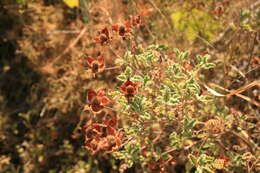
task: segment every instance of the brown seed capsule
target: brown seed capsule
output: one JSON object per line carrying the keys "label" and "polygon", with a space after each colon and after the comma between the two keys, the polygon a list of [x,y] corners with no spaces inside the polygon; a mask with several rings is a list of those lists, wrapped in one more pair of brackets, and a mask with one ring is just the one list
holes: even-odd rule
{"label": "brown seed capsule", "polygon": [[207,131],[211,134],[218,134],[222,132],[223,132],[224,128],[224,124],[222,120],[219,118],[217,119],[212,119],[208,120],[205,124],[206,131]]}

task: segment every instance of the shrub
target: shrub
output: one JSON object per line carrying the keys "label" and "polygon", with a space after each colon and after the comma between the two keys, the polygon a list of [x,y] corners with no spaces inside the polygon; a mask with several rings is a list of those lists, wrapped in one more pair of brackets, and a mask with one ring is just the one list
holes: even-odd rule
{"label": "shrub", "polygon": [[[102,102],[106,102],[111,101],[116,108],[117,118],[108,114],[99,114],[92,109],[87,109],[93,113],[93,119],[83,129],[85,136],[85,148],[93,153],[100,152],[104,154],[112,153],[115,158],[120,160],[120,172],[135,165],[141,166],[142,170],[150,172],[172,172],[177,166],[181,165],[185,167],[187,171],[196,170],[197,173],[204,172],[216,172],[216,170],[223,170],[227,171],[236,170],[244,171],[244,166],[258,159],[250,153],[249,161],[245,156],[230,149],[232,141],[226,141],[226,139],[231,140],[236,135],[238,141],[243,141],[255,153],[255,146],[252,146],[253,142],[245,142],[246,137],[235,132],[240,130],[233,127],[236,123],[235,116],[232,111],[213,104],[218,102],[213,97],[206,93],[202,92],[201,85],[203,77],[200,71],[212,68],[216,65],[209,62],[210,55],[198,55],[195,57],[190,57],[190,52],[176,49],[174,51],[163,45],[151,45],[146,48],[141,47],[132,43],[132,36],[135,26],[131,20],[125,24],[113,26],[111,29],[121,36],[122,40],[134,45],[132,51],[127,51],[123,57],[116,60],[116,64],[124,69],[117,77],[119,83],[117,88],[113,91],[107,92],[108,98],[102,91],[102,97],[98,99],[96,105],[101,105],[99,111],[114,108],[102,106]],[[107,27],[100,32],[95,40],[103,46],[106,46],[112,42],[112,38]],[[123,34],[119,31],[119,26],[123,27],[127,26],[127,32]],[[87,107],[93,107],[93,102],[89,101]],[[90,92],[98,94],[91,89],[88,93],[88,99]],[[139,24],[142,24],[140,17],[138,17]],[[113,125],[109,125],[109,121],[113,121]],[[106,39],[100,39],[103,34]],[[96,120],[99,124],[92,124]]]}

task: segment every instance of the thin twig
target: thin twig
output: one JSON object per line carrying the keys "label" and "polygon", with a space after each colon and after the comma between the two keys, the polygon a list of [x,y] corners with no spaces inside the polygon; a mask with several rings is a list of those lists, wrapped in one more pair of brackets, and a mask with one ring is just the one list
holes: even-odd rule
{"label": "thin twig", "polygon": [[111,70],[115,69],[122,68],[121,66],[113,66],[115,67],[110,67],[103,69],[106,70]]}
{"label": "thin twig", "polygon": [[227,96],[226,94],[227,97],[241,93],[246,90],[248,90],[248,89],[253,87],[256,86],[260,86],[260,81],[254,81],[250,83],[242,87],[241,87],[238,89],[231,91],[230,92]]}
{"label": "thin twig", "polygon": [[260,65],[257,66],[251,70],[245,73],[246,76],[248,73],[252,73],[251,72],[256,70],[260,68]]}
{"label": "thin twig", "polygon": [[227,131],[230,133],[242,140],[243,142],[247,144],[253,154],[255,152],[256,144],[251,141],[253,140],[246,138],[248,139],[246,139],[237,133],[233,131],[229,130],[231,131]]}
{"label": "thin twig", "polygon": [[79,34],[69,45],[60,55],[54,58],[49,61],[50,64],[54,64],[56,62],[63,56],[67,53],[68,53],[70,49],[72,49],[83,36],[85,33],[87,29],[87,28],[85,25],[84,28],[81,30]]}
{"label": "thin twig", "polygon": [[112,45],[109,45],[109,49],[116,57],[120,59],[121,57],[115,52],[111,46]]}
{"label": "thin twig", "polygon": [[148,0],[148,1],[159,13],[164,20],[167,26],[171,29],[171,27],[170,23],[169,23],[167,18],[157,6],[153,1],[154,0]]}
{"label": "thin twig", "polygon": [[244,79],[246,77],[244,73],[243,75],[243,72],[238,69],[238,68],[231,64],[230,63],[230,66],[233,70],[237,71]]}

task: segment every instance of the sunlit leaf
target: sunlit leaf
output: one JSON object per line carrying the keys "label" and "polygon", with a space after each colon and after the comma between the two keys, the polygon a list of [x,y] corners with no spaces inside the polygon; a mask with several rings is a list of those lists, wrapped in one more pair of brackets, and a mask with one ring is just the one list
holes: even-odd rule
{"label": "sunlit leaf", "polygon": [[23,5],[27,2],[24,0],[16,0],[16,2],[22,5]]}
{"label": "sunlit leaf", "polygon": [[128,77],[130,77],[132,75],[133,71],[130,67],[127,67],[124,72],[124,74]]}
{"label": "sunlit leaf", "polygon": [[78,7],[79,5],[79,0],[63,0],[64,3],[71,8]]}
{"label": "sunlit leaf", "polygon": [[190,154],[189,153],[188,157],[193,166],[196,166],[197,164],[197,159],[194,155]]}
{"label": "sunlit leaf", "polygon": [[144,79],[140,76],[138,75],[136,75],[132,77],[131,80],[131,81],[136,82],[143,82]]}
{"label": "sunlit leaf", "polygon": [[122,74],[118,76],[117,75],[117,79],[120,81],[126,81],[127,79],[126,75]]}

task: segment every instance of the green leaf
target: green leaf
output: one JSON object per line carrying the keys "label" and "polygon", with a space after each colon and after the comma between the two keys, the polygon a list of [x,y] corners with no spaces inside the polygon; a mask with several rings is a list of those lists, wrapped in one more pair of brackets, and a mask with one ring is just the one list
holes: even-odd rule
{"label": "green leaf", "polygon": [[197,159],[194,155],[190,154],[189,153],[188,157],[190,161],[193,166],[197,166]]}
{"label": "green leaf", "polygon": [[146,60],[149,64],[150,63],[153,61],[154,57],[153,53],[151,52],[147,52],[145,55]]}
{"label": "green leaf", "polygon": [[142,105],[143,98],[139,97],[135,97],[133,101],[132,100],[131,104],[135,111],[140,112],[143,110],[143,103]]}
{"label": "green leaf", "polygon": [[189,57],[190,53],[189,51],[184,51],[186,52],[182,52],[180,58],[183,59],[187,59]]}
{"label": "green leaf", "polygon": [[134,56],[130,51],[127,51],[123,57],[123,59],[126,60],[124,61],[129,63],[130,61],[131,63]]}
{"label": "green leaf", "polygon": [[167,160],[173,157],[169,154],[163,154],[161,157],[165,160]]}
{"label": "green leaf", "polygon": [[204,65],[203,68],[206,69],[214,68],[215,66],[215,64],[213,63],[208,63]]}
{"label": "green leaf", "polygon": [[171,97],[167,103],[170,105],[174,106],[179,104],[180,102],[178,98],[173,98]]}
{"label": "green leaf", "polygon": [[18,115],[28,121],[30,120],[30,113],[19,113]]}
{"label": "green leaf", "polygon": [[16,0],[16,2],[22,5],[25,5],[26,1],[27,0]]}
{"label": "green leaf", "polygon": [[209,166],[205,166],[205,167],[202,168],[206,170],[210,173],[215,173],[214,170],[212,170]]}
{"label": "green leaf", "polygon": [[203,102],[208,102],[213,101],[214,98],[211,96],[201,95],[203,96],[197,96],[198,99]]}
{"label": "green leaf", "polygon": [[169,88],[166,87],[163,91],[163,98],[165,102],[168,102],[170,99],[170,92]]}
{"label": "green leaf", "polygon": [[194,83],[195,84],[189,84],[188,87],[189,91],[195,94],[199,94],[200,90],[200,89],[199,85],[198,85]]}
{"label": "green leaf", "polygon": [[205,159],[204,160],[205,162],[210,163],[214,161],[215,159],[216,158],[206,155]]}
{"label": "green leaf", "polygon": [[114,152],[112,153],[115,158],[120,159],[124,159],[126,157],[126,153],[120,152]]}
{"label": "green leaf", "polygon": [[142,118],[145,119],[151,119],[151,115],[149,113],[145,112],[139,116]]}
{"label": "green leaf", "polygon": [[185,118],[184,121],[184,125],[185,129],[189,129],[195,126],[197,120],[195,119],[189,120]]}
{"label": "green leaf", "polygon": [[148,46],[147,49],[147,50],[151,50],[156,48],[156,45],[154,44],[152,44]]}
{"label": "green leaf", "polygon": [[118,58],[115,60],[115,64],[120,65],[124,64],[125,63],[124,59],[120,58]]}
{"label": "green leaf", "polygon": [[192,163],[191,162],[187,162],[185,165],[186,173],[190,173],[191,171],[194,167]]}
{"label": "green leaf", "polygon": [[117,79],[120,81],[126,81],[127,79],[126,75],[122,74],[121,73],[118,77],[117,75]]}
{"label": "green leaf", "polygon": [[110,91],[112,92],[108,92],[108,96],[113,98],[120,95],[122,93],[119,91]]}
{"label": "green leaf", "polygon": [[157,50],[161,51],[169,49],[168,48],[168,46],[164,45],[158,45]]}
{"label": "green leaf", "polygon": [[156,146],[156,153],[160,158],[162,151],[162,149],[158,146]]}
{"label": "green leaf", "polygon": [[192,137],[192,131],[190,130],[183,130],[181,134],[183,137],[189,137],[187,138]]}
{"label": "green leaf", "polygon": [[155,49],[159,51],[167,50],[168,48],[169,47],[165,45],[161,45],[153,44],[149,46],[148,46],[147,50],[151,50]]}
{"label": "green leaf", "polygon": [[204,149],[206,149],[211,148],[215,146],[215,144],[211,142],[209,142],[205,143],[202,147]]}
{"label": "green leaf", "polygon": [[211,57],[209,56],[211,55],[207,54],[203,56],[203,63],[206,64],[207,63],[209,58]]}
{"label": "green leaf", "polygon": [[178,59],[181,53],[179,49],[175,48],[174,51],[177,58],[178,56]]}
{"label": "green leaf", "polygon": [[195,173],[204,173],[202,168],[201,167],[197,167]]}
{"label": "green leaf", "polygon": [[130,67],[126,67],[125,72],[124,70],[124,74],[128,77],[130,77],[132,75],[133,71]]}
{"label": "green leaf", "polygon": [[143,82],[143,86],[145,87],[151,84],[153,82],[149,79],[151,78],[147,75],[145,77],[144,75]]}
{"label": "green leaf", "polygon": [[143,82],[144,80],[142,76],[136,75],[132,77],[131,80],[131,81],[138,82]]}
{"label": "green leaf", "polygon": [[117,100],[119,104],[126,105],[124,106],[128,105],[128,102],[125,97],[121,97],[121,98]]}
{"label": "green leaf", "polygon": [[199,138],[204,138],[208,136],[208,133],[201,133],[196,136]]}
{"label": "green leaf", "polygon": [[[187,77],[186,76],[183,72],[182,74],[181,66],[178,64],[173,64],[172,66],[168,67],[167,71],[168,75],[172,77],[171,81],[172,80],[174,80],[174,78],[178,78],[178,79]],[[181,56],[180,54],[179,56]]]}
{"label": "green leaf", "polygon": [[178,149],[180,148],[181,138],[176,132],[173,132],[171,133],[169,139],[170,137],[170,143],[173,148]]}
{"label": "green leaf", "polygon": [[132,167],[134,162],[131,160],[127,160],[127,164],[128,168],[131,168]]}
{"label": "green leaf", "polygon": [[79,0],[79,5],[82,17],[84,23],[88,23],[89,21],[89,9],[88,11],[89,7],[88,4],[88,0]]}

